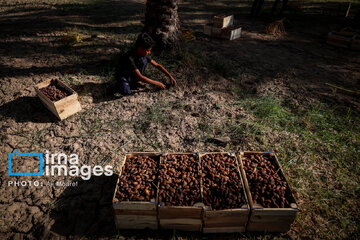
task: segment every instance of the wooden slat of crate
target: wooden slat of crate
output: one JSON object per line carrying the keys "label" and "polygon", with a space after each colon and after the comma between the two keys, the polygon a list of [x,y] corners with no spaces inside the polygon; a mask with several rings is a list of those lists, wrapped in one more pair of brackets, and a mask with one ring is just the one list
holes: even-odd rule
{"label": "wooden slat of crate", "polygon": [[[185,231],[202,231],[202,219],[203,203],[197,203],[193,206],[165,206],[160,203],[158,207],[158,214],[160,227],[166,229],[173,229]],[[198,155],[191,153],[170,153],[170,155],[195,155],[199,162]],[[200,185],[200,196],[202,200],[201,191],[201,183]],[[168,154],[163,154],[161,158],[160,162],[162,162],[162,157]],[[200,165],[199,171],[200,170],[199,174],[201,175]],[[159,189],[160,184],[157,188]]]}
{"label": "wooden slat of crate", "polygon": [[271,152],[255,152],[245,151],[247,152],[242,152],[238,155],[238,159],[240,167],[240,171],[242,175],[248,197],[248,199],[250,206],[250,215],[248,223],[245,231],[268,232],[286,232],[291,229],[291,225],[294,221],[299,210],[299,209],[294,198],[290,208],[265,208],[258,204],[254,204],[245,171],[243,165],[242,161],[242,157],[253,154],[261,154],[271,156],[273,157],[275,162],[275,167],[279,169],[277,172],[280,176],[284,178],[287,183],[287,187],[292,191],[284,175],[280,164],[279,163],[275,154]]}
{"label": "wooden slat of crate", "polygon": [[78,100],[78,96],[76,92],[61,81],[60,80],[56,80],[57,84],[62,87],[66,89],[67,91],[71,93],[72,94],[58,101],[54,102],[52,101],[40,91],[40,89],[48,86],[51,82],[51,80],[50,79],[35,85],[35,90],[40,99],[47,108],[56,116],[61,120],[62,120],[76,113],[77,112],[81,111],[81,106]]}
{"label": "wooden slat of crate", "polygon": [[247,203],[240,208],[234,209],[216,210],[212,210],[211,207],[204,207],[203,219],[204,223],[203,232],[206,233],[214,233],[237,232],[245,232],[246,226],[248,219],[250,211],[250,206],[249,206],[245,187],[244,182],[240,173],[240,169],[238,164],[237,157],[234,153],[222,152],[210,152],[206,153],[199,153],[200,163],[202,158],[202,157],[208,154],[225,154],[234,157],[234,159],[243,188],[243,192],[245,199]]}
{"label": "wooden slat of crate", "polygon": [[297,208],[282,208],[278,209],[274,208],[254,208],[251,213],[251,214],[247,228],[247,231],[268,232],[286,232],[290,230],[291,226],[295,219],[297,214],[298,210]]}
{"label": "wooden slat of crate", "polygon": [[118,229],[145,229],[147,228],[156,230],[158,227],[158,221],[153,219],[155,218],[152,216],[132,215],[118,215],[115,220],[115,224]]}
{"label": "wooden slat of crate", "polygon": [[165,229],[174,229],[184,231],[198,231],[198,232],[202,230],[202,220],[200,219],[187,218],[181,219],[182,218],[178,218],[174,219],[160,219],[160,226]]}
{"label": "wooden slat of crate", "polygon": [[218,232],[219,230],[218,229],[223,227],[232,228],[236,230],[236,231],[240,231],[244,232],[249,215],[249,208],[244,207],[244,208],[235,209],[219,210],[204,210],[204,232]]}
{"label": "wooden slat of crate", "polygon": [[158,210],[160,226],[165,229],[174,229],[186,231],[201,231],[202,227],[202,214],[203,208],[200,204],[197,206],[158,206]]}
{"label": "wooden slat of crate", "polygon": [[[143,229],[147,228],[152,229],[158,229],[157,204],[156,198],[155,200],[150,202],[132,201],[124,201],[120,202],[115,200],[116,193],[118,189],[118,179],[113,197],[113,204],[112,204],[115,220],[116,227],[119,229]],[[156,158],[160,158],[160,153],[152,152],[136,152],[134,153],[129,153],[125,155],[124,160],[121,166],[119,176],[120,177],[122,173],[123,167],[126,161],[130,158],[137,155],[144,155]]]}
{"label": "wooden slat of crate", "polygon": [[159,209],[159,218],[162,219],[188,218],[192,218],[201,219],[202,215],[202,210],[201,205],[199,205],[194,207],[180,206],[160,206]]}
{"label": "wooden slat of crate", "polygon": [[233,15],[229,14],[222,14],[214,16],[213,21],[214,27],[219,28],[224,28],[232,25],[233,23]]}
{"label": "wooden slat of crate", "polygon": [[[126,202],[113,202],[113,208],[115,219],[116,227],[119,229],[141,229],[146,228],[157,229],[158,227],[157,211],[156,210],[157,206],[156,202]],[[137,205],[136,209],[133,209],[133,205]]]}
{"label": "wooden slat of crate", "polygon": [[144,202],[130,201],[126,202],[122,201],[124,202],[118,202],[120,203],[114,205],[114,210],[115,214],[120,215],[146,215],[152,216],[150,215],[156,215],[156,205],[152,204],[147,203],[149,202]]}

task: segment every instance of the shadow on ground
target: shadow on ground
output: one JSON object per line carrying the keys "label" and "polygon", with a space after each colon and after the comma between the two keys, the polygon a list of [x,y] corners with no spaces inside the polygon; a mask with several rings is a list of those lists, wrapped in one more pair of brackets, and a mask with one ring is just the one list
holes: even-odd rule
{"label": "shadow on ground", "polygon": [[[114,80],[113,82],[105,83],[86,82],[82,84],[72,85],[71,86],[78,94],[80,96],[91,96],[93,100],[93,103],[98,103],[108,101],[112,101],[123,97],[125,96],[120,93],[119,94],[119,89],[115,87],[114,86]],[[131,95],[136,93],[145,92],[150,92],[159,91],[156,89],[150,89],[146,87],[142,87],[142,88],[131,90]]]}
{"label": "shadow on ground", "polygon": [[105,176],[98,176],[92,177],[88,180],[83,180],[80,178],[74,180],[73,183],[77,182],[77,186],[68,186],[65,190],[56,200],[54,209],[51,211],[50,215],[54,222],[51,228],[52,232],[62,236],[93,236],[99,237],[112,236],[116,234],[115,226],[112,209],[112,200],[118,176],[114,175],[109,177]]}
{"label": "shadow on ground", "polygon": [[[129,36],[139,34],[143,26],[138,22],[143,18],[144,4],[129,0],[127,1],[105,1],[101,3],[77,4],[67,4],[35,7],[20,6],[14,9],[2,12],[0,19],[0,27],[2,31],[0,38],[0,55],[4,56],[4,61],[10,64],[0,64],[0,72],[6,77],[12,77],[27,76],[32,74],[65,73],[69,71],[78,72],[85,71],[96,75],[108,69],[111,64],[112,57],[118,50],[122,51],[128,47],[129,43],[121,42],[122,38],[128,40]],[[83,38],[83,44],[67,48],[61,46],[60,37],[75,26]],[[48,56],[45,64],[34,64],[39,54]],[[64,56],[68,60],[62,61],[57,55]],[[22,63],[18,64],[14,59],[24,59]],[[98,36],[93,38],[89,35]]]}
{"label": "shadow on ground", "polygon": [[27,122],[42,123],[55,122],[59,120],[42,104],[38,97],[23,96],[25,97],[19,97],[14,100],[4,104],[0,106],[0,115],[6,118],[11,118],[18,122]]}

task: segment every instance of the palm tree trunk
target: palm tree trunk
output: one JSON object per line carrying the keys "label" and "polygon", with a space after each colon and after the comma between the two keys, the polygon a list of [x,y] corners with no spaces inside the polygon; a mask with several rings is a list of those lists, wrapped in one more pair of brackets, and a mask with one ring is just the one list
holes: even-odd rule
{"label": "palm tree trunk", "polygon": [[161,49],[175,48],[179,47],[182,40],[182,35],[180,29],[180,23],[177,11],[178,9],[177,0],[147,0],[146,7],[145,22],[144,31],[150,34],[156,42],[156,48]]}

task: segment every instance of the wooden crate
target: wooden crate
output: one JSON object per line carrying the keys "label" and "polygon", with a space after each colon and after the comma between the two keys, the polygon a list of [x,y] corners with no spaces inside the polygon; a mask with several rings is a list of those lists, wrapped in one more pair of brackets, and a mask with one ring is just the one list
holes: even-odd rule
{"label": "wooden crate", "polygon": [[[192,206],[166,206],[162,203],[159,203],[158,208],[158,215],[159,219],[160,227],[164,229],[173,229],[185,231],[202,231],[202,221],[203,203],[199,202]],[[198,155],[191,153],[171,153],[171,155],[195,155],[198,160]],[[200,192],[201,195],[201,184],[199,184]],[[201,169],[199,173],[201,175]],[[202,201],[202,196],[200,196],[200,197]],[[164,156],[168,154],[164,154]],[[158,188],[159,190],[160,184]]]}
{"label": "wooden crate", "polygon": [[[267,232],[286,232],[290,229],[291,225],[295,219],[299,209],[293,196],[291,200],[290,208],[265,208],[259,204],[254,204],[252,198],[248,182],[242,161],[242,156],[247,156],[253,154],[261,154],[273,157],[273,163],[278,170],[278,174],[286,180],[280,165],[275,154],[271,152],[241,152],[238,156],[239,163],[241,172],[246,189],[246,191],[251,210],[250,215],[246,231]],[[290,186],[287,184],[289,189],[291,190]]]}
{"label": "wooden crate", "polygon": [[81,111],[81,106],[78,100],[78,96],[76,92],[60,80],[55,80],[57,84],[65,89],[72,94],[58,101],[54,102],[52,101],[40,91],[40,89],[46,87],[51,84],[52,79],[51,81],[50,79],[35,85],[35,90],[40,99],[47,108],[56,116],[61,120],[62,120],[80,111]]}
{"label": "wooden crate", "polygon": [[213,26],[217,28],[224,28],[233,25],[233,15],[229,14],[221,14],[214,16],[213,21],[214,25]]}
{"label": "wooden crate", "polygon": [[214,210],[209,206],[205,206],[203,216],[203,220],[204,224],[203,231],[205,233],[214,233],[245,232],[250,210],[245,189],[245,186],[241,175],[236,156],[234,153],[215,152],[209,153],[199,153],[200,162],[202,161],[202,157],[208,154],[226,154],[233,157],[237,165],[237,169],[240,177],[243,188],[243,192],[245,199],[247,203],[239,208],[234,209]]}
{"label": "wooden crate", "polygon": [[[149,202],[133,201],[118,201],[115,196],[118,189],[118,181],[114,193],[112,206],[113,208],[116,227],[119,229],[143,229],[147,228],[152,229],[158,229],[157,204],[157,199],[153,199]],[[155,152],[149,153],[140,152],[138,153],[132,153],[126,154],[119,176],[121,176],[125,162],[130,158],[136,155],[146,155],[157,159],[159,165],[160,154]]]}
{"label": "wooden crate", "polygon": [[240,38],[241,34],[241,27],[235,26],[228,26],[230,27],[223,28],[221,31],[221,38],[227,39],[229,40],[233,40],[239,38]]}

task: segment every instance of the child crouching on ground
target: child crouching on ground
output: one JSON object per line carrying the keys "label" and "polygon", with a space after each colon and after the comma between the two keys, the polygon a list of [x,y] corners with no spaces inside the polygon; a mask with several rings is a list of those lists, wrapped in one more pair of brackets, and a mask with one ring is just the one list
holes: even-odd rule
{"label": "child crouching on ground", "polygon": [[143,85],[139,82],[148,83],[154,85],[160,89],[166,89],[166,87],[163,83],[154,80],[143,75],[146,67],[148,63],[149,63],[161,71],[170,78],[171,85],[174,86],[176,85],[176,81],[166,69],[162,66],[153,60],[148,56],[150,54],[155,42],[153,40],[147,33],[143,33],[139,35],[135,44],[135,48],[127,52],[122,56],[120,61],[116,69],[115,75],[116,83],[110,86],[110,90],[112,93],[119,92],[124,95],[129,95],[133,89],[136,89]]}

